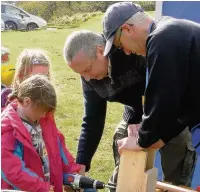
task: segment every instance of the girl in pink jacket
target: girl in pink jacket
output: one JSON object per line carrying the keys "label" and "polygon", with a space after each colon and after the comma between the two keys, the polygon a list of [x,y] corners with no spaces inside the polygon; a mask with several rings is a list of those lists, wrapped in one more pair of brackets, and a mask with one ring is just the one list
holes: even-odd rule
{"label": "girl in pink jacket", "polygon": [[74,159],[68,150],[65,146],[64,137],[56,127],[53,115],[57,105],[56,94],[54,88],[47,78],[41,75],[35,75],[28,78],[18,85],[18,89],[13,91],[9,97],[12,102],[3,110],[1,117],[1,160],[2,164],[1,175],[1,189],[14,189],[35,192],[50,192],[48,191],[62,192],[62,188],[64,180],[64,174],[77,172],[81,169],[74,161]]}

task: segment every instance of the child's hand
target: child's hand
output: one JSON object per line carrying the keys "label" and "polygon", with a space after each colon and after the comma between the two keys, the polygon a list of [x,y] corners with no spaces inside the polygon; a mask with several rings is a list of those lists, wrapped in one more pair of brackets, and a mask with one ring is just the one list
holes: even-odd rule
{"label": "child's hand", "polygon": [[81,168],[79,172],[77,173],[84,176],[85,176],[85,172],[86,166],[85,165],[81,165],[80,163]]}
{"label": "child's hand", "polygon": [[54,192],[54,187],[52,186],[50,186],[50,188],[49,192]]}
{"label": "child's hand", "polygon": [[[71,187],[67,186],[64,185],[63,188],[63,192],[74,192],[74,191]],[[80,191],[81,192],[83,192],[82,188]]]}
{"label": "child's hand", "polygon": [[71,187],[67,186],[64,185],[63,188],[63,192],[73,192],[73,189]]}

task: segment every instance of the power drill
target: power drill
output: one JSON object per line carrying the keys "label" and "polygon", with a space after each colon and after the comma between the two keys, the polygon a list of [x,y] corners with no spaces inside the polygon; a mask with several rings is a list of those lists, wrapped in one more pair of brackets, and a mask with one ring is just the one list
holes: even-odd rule
{"label": "power drill", "polygon": [[100,181],[95,180],[88,177],[77,174],[65,174],[64,177],[64,185],[67,185],[73,187],[71,188],[75,190],[82,189],[87,189],[91,188],[96,189],[101,189],[108,188],[113,189],[117,188],[113,185],[107,185],[104,183]]}

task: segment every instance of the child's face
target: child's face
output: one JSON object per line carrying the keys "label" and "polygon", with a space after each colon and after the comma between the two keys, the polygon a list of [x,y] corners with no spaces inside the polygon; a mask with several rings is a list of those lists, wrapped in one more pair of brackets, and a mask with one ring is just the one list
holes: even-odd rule
{"label": "child's face", "polygon": [[23,115],[27,118],[27,120],[31,121],[32,122],[38,121],[43,117],[46,115],[46,111],[34,103],[31,99],[27,97],[28,98],[24,98],[24,100],[22,104]]}
{"label": "child's face", "polygon": [[33,65],[32,72],[31,73],[32,75],[37,74],[47,75],[48,77],[49,71],[49,66],[40,64],[36,64],[38,65]]}

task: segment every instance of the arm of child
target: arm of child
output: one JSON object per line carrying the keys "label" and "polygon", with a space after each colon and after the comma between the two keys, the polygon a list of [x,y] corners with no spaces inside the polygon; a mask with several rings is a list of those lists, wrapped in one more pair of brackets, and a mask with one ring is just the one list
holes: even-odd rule
{"label": "arm of child", "polygon": [[[42,178],[39,177],[36,173],[31,170],[27,168],[24,162],[21,157],[20,157],[16,154],[19,153],[18,149],[15,150],[16,146],[16,140],[9,134],[4,134],[2,135],[1,148],[1,160],[2,164],[1,169],[1,175],[3,182],[6,186],[12,186],[14,189],[27,191],[44,192],[49,192],[50,188],[50,183],[48,182],[44,182]],[[4,186],[4,185],[0,186],[3,190]]]}
{"label": "arm of child", "polygon": [[63,169],[63,173],[79,173],[81,167],[79,166],[81,165],[76,164],[74,157],[72,155],[67,148],[65,144],[65,139],[62,133],[58,131],[59,142],[60,154],[62,159]]}
{"label": "arm of child", "polygon": [[[58,131],[59,143],[60,153],[62,160],[63,174],[63,184],[66,183],[65,179],[66,177],[64,176],[65,174],[74,173],[79,173],[80,169],[80,166],[76,164],[72,155],[67,148],[65,144],[65,139],[62,133]],[[73,191],[70,186],[66,186],[64,185],[63,191],[67,192],[71,192]]]}
{"label": "arm of child", "polygon": [[[81,165],[77,164],[76,164],[75,160],[72,155],[67,148],[65,144],[65,139],[63,135],[63,134],[58,131],[60,150],[62,159],[63,167],[63,175],[71,173],[75,173],[82,174],[80,173],[81,169]],[[73,191],[70,187],[66,186],[65,185],[64,190],[66,192],[71,192]],[[92,192],[96,192],[96,190],[94,189],[85,189],[84,191]],[[66,181],[63,181],[63,183],[66,183]],[[68,177],[64,177],[62,178],[66,178]],[[83,190],[80,191],[83,192]]]}

